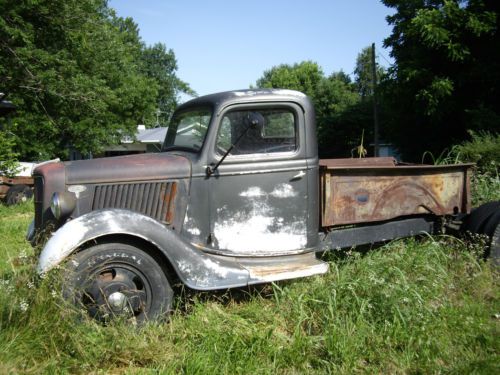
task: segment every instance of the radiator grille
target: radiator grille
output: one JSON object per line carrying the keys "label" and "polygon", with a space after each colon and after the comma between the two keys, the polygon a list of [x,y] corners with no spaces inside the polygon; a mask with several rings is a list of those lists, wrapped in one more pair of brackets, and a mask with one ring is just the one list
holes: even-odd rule
{"label": "radiator grille", "polygon": [[92,209],[116,208],[127,209],[138,212],[151,217],[161,222],[168,224],[172,222],[174,213],[175,199],[177,188],[176,182],[159,182],[157,183],[141,183],[129,184],[97,185],[95,188]]}

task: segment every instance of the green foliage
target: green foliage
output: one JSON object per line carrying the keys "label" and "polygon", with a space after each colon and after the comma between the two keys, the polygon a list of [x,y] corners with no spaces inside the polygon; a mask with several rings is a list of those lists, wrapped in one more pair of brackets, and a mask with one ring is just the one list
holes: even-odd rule
{"label": "green foliage", "polygon": [[495,176],[499,176],[500,158],[500,133],[493,134],[486,132],[476,132],[470,131],[471,140],[464,142],[456,147],[455,151],[460,157],[464,161],[476,163],[478,170],[482,173],[486,173]]}
{"label": "green foliage", "polygon": [[399,147],[406,159],[417,159],[425,149],[435,154],[468,138],[467,130],[497,132],[500,121],[500,109],[496,98],[500,96],[500,53],[499,2],[484,0],[459,1],[455,0],[417,0],[413,1],[383,0],[384,4],[395,9],[395,13],[387,18],[393,28],[392,33],[385,41],[385,46],[390,48],[396,63],[382,83],[382,112],[388,114],[390,124],[386,132]]}
{"label": "green foliage", "polygon": [[13,174],[16,170],[18,166],[17,157],[18,155],[13,150],[15,144],[12,136],[7,132],[0,130],[0,175],[9,175]]}
{"label": "green foliage", "polygon": [[442,152],[437,158],[431,152],[425,152],[422,158],[422,162],[430,162],[434,164],[476,163],[471,181],[472,206],[477,207],[487,202],[500,200],[500,175],[499,171],[500,151],[500,134],[496,133],[495,135],[487,132],[477,132],[470,132],[471,139]]}
{"label": "green foliage", "polygon": [[352,157],[351,151],[358,143],[359,139],[364,128],[368,139],[368,134],[372,134],[371,117],[372,114],[371,105],[362,101],[355,85],[351,83],[346,83],[344,79],[339,78],[334,74],[321,82],[317,89],[316,95],[313,99],[315,105],[318,130],[318,142],[319,152],[321,157]]}
{"label": "green foliage", "polygon": [[500,173],[499,169],[500,165],[500,133],[493,134],[485,132],[470,132],[471,140],[465,142],[455,147],[453,151],[457,158],[464,162],[471,162],[476,163],[477,167],[473,177],[472,189],[473,203],[475,207],[490,201],[500,200]]}
{"label": "green foliage", "polygon": [[305,61],[298,64],[291,65],[285,64],[274,67],[264,72],[262,77],[256,81],[256,87],[267,88],[280,88],[296,90],[300,91],[313,98],[316,96],[316,88],[321,81],[323,80],[324,76],[322,69],[317,65],[319,64],[309,61]]}
{"label": "green foliage", "polygon": [[499,302],[498,284],[487,263],[476,259],[474,243],[470,249],[457,240],[444,237],[419,241],[397,241],[365,255],[352,251],[337,251],[329,254],[330,271],[327,275],[242,290],[202,293],[186,292],[168,323],[154,323],[138,329],[119,321],[105,327],[84,319],[61,299],[57,272],[41,280],[33,272],[35,260],[30,246],[23,240],[24,230],[31,217],[32,205],[24,204],[14,207],[0,207],[0,310],[0,373],[210,373],[233,374],[262,373],[387,373],[498,373],[499,345],[497,337]]}
{"label": "green foliage", "polygon": [[371,134],[372,125],[371,108],[371,101],[361,101],[358,84],[353,84],[348,76],[342,71],[333,73],[327,77],[316,63],[308,61],[299,64],[289,65],[281,65],[264,72],[263,76],[256,82],[257,87],[294,89],[307,94],[312,100],[315,107],[318,132],[318,144],[320,157],[350,157],[352,149],[356,147],[359,138],[364,128],[368,139]]}
{"label": "green foliage", "polygon": [[[354,71],[355,77],[355,83],[358,91],[362,98],[367,98],[372,97],[374,92],[373,82],[372,75],[373,77],[372,60],[372,47],[365,47],[358,55],[356,61],[356,66]],[[382,78],[385,74],[385,69],[376,63],[376,82],[378,83]]]}
{"label": "green foliage", "polygon": [[[18,108],[16,115],[16,150],[24,160],[32,159],[39,160],[60,156],[64,157],[69,145],[84,153],[98,151],[103,145],[116,142],[125,134],[134,134],[137,123],[153,116],[158,102],[174,101],[180,85],[182,91],[188,87],[175,76],[175,59],[172,51],[167,51],[161,44],[147,49],[139,38],[137,25],[130,18],[124,19],[117,17],[104,0],[81,0],[0,2],[0,50],[0,78],[3,90]],[[173,81],[164,92],[160,88],[168,76]],[[154,63],[166,70],[161,74],[151,69]],[[174,63],[168,66],[164,64],[165,59]],[[151,55],[151,50],[157,51],[155,55]]]}
{"label": "green foliage", "polygon": [[167,50],[165,44],[157,43],[152,46],[144,48],[142,52],[142,59],[144,63],[144,71],[148,77],[154,78],[158,85],[157,117],[154,119],[161,125],[166,125],[177,105],[178,93],[181,92],[193,96],[197,94],[190,88],[188,84],[180,80],[175,74],[177,67],[177,62],[173,50]]}

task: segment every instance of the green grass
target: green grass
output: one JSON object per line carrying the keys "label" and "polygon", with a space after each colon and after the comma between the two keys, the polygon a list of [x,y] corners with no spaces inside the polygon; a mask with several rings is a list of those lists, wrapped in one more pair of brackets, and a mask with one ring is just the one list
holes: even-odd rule
{"label": "green grass", "polygon": [[187,292],[168,323],[147,325],[140,328],[132,328],[123,322],[116,322],[106,327],[81,319],[78,313],[66,307],[59,294],[60,289],[56,275],[40,281],[33,272],[34,258],[31,248],[23,239],[33,208],[27,204],[14,208],[0,207],[0,373],[88,373],[137,374],[178,373],[195,374],[410,373],[472,373],[491,374],[500,372],[499,314],[500,310],[498,277],[491,273],[489,263],[478,260],[474,247],[447,236],[415,240],[397,241],[365,254],[350,251],[329,253],[330,270],[327,275],[254,288],[216,293]]}

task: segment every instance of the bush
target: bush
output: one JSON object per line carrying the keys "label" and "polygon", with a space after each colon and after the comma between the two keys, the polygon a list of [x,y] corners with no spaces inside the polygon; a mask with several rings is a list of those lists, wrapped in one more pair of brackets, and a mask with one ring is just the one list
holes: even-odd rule
{"label": "bush", "polygon": [[498,170],[500,158],[500,133],[494,134],[486,132],[481,132],[477,133],[470,130],[471,139],[455,147],[453,151],[457,154],[458,158],[465,162],[472,162],[476,163],[479,174],[486,174],[498,178]]}

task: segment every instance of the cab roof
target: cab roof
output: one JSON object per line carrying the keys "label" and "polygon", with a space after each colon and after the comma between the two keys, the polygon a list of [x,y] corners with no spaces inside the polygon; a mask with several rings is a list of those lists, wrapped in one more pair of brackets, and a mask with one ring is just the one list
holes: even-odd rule
{"label": "cab roof", "polygon": [[241,103],[266,102],[288,101],[297,103],[306,111],[312,108],[312,102],[306,95],[298,91],[285,89],[246,89],[244,90],[238,90],[216,93],[203,96],[193,99],[179,106],[177,110],[182,111],[189,108],[206,106],[220,109],[227,106],[227,105]]}

